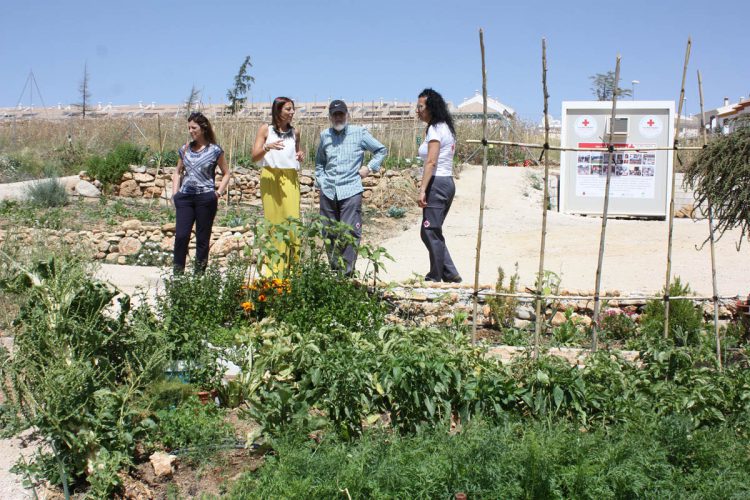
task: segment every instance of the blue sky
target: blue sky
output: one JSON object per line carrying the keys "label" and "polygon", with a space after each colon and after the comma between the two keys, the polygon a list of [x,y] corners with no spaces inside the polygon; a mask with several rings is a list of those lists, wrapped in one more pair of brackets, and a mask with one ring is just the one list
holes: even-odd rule
{"label": "blue sky", "polygon": [[733,101],[750,94],[749,41],[746,1],[585,1],[549,2],[530,0],[519,2],[466,0],[456,1],[327,0],[313,1],[172,1],[2,0],[3,28],[0,32],[0,65],[3,69],[0,106],[15,106],[32,68],[46,105],[76,102],[84,64],[88,65],[93,102],[120,104],[141,102],[176,103],[185,100],[193,83],[203,91],[203,102],[224,102],[226,91],[245,55],[251,55],[256,82],[252,90],[252,100],[267,100],[276,95],[289,95],[299,100],[358,99],[414,100],[420,90],[429,85],[457,104],[481,87],[478,27],[485,30],[489,93],[517,110],[522,117],[535,120],[541,117],[541,37],[547,37],[551,112],[559,117],[561,100],[591,99],[589,75],[613,69],[617,53],[622,55],[622,87],[637,79],[637,99],[677,99],[687,37],[692,34],[693,46],[687,81],[687,108],[690,113],[698,112],[697,68],[702,72],[707,110],[720,105],[724,96]]}

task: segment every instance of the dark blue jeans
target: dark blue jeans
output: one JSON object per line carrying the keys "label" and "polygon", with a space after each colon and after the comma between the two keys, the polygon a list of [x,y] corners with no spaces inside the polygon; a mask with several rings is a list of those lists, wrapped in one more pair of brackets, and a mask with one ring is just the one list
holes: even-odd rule
{"label": "dark blue jeans", "polygon": [[172,199],[176,210],[176,222],[174,248],[174,270],[181,273],[185,266],[192,229],[195,223],[196,243],[195,265],[197,270],[204,270],[207,265],[212,228],[218,205],[218,199],[214,190],[206,193],[192,194],[177,193]]}

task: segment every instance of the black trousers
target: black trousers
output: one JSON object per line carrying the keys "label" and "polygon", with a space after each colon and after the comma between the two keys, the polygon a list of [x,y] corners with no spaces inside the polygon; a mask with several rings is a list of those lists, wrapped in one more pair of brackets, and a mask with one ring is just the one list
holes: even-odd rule
{"label": "black trousers", "polygon": [[333,270],[340,270],[342,266],[340,261],[343,260],[344,270],[348,276],[352,275],[357,258],[358,248],[362,232],[362,219],[361,214],[362,194],[360,193],[342,200],[327,198],[321,191],[320,196],[320,214],[329,219],[351,225],[351,234],[355,240],[355,245],[338,242],[335,234],[327,234],[326,238],[332,239],[331,245],[326,247],[330,264]]}
{"label": "black trousers", "polygon": [[192,229],[195,223],[196,243],[195,265],[198,270],[205,270],[208,260],[209,248],[212,229],[218,206],[218,198],[214,191],[198,194],[188,194],[178,193],[172,198],[176,211],[176,223],[174,247],[174,271],[182,272],[185,266]]}
{"label": "black trousers", "polygon": [[420,236],[429,253],[430,269],[424,279],[433,281],[450,281],[457,278],[459,274],[448,251],[442,229],[443,224],[451,206],[455,193],[455,185],[452,176],[433,176],[429,182],[426,191],[427,207],[423,208],[423,216]]}

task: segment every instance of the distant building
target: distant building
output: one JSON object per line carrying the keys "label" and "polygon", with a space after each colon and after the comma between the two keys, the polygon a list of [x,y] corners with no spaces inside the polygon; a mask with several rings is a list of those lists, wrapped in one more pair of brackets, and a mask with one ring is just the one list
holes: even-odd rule
{"label": "distant building", "polygon": [[[451,111],[456,118],[465,118],[478,119],[483,117],[483,96],[478,92],[472,97],[467,99]],[[514,109],[493,98],[488,96],[487,101],[487,111],[489,119],[510,119],[515,117],[516,113]]]}
{"label": "distant building", "polygon": [[734,128],[734,124],[737,118],[744,115],[750,114],[750,100],[741,96],[737,103],[730,103],[730,99],[725,97],[723,105],[714,109],[705,111],[703,115],[703,121],[710,132],[730,133]]}

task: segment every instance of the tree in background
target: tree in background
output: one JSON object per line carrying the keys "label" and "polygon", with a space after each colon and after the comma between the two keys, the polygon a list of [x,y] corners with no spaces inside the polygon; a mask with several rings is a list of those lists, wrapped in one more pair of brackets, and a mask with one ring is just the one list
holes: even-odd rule
{"label": "tree in background", "polygon": [[250,56],[246,56],[237,74],[234,78],[234,86],[228,90],[227,95],[229,102],[228,110],[233,115],[240,111],[244,105],[247,99],[246,95],[252,83],[254,83],[254,77],[248,74],[248,69],[253,66],[250,61]]}
{"label": "tree in background", "polygon": [[87,110],[89,109],[91,96],[89,82],[89,75],[87,71],[87,65],[85,62],[84,69],[83,78],[81,83],[79,87],[79,91],[81,99],[81,102],[76,105],[81,108],[82,112],[82,118],[86,119],[85,118]]}
{"label": "tree in background", "polygon": [[184,104],[186,108],[186,114],[189,116],[192,111],[196,108],[199,102],[200,98],[201,91],[196,88],[194,83],[193,84],[189,95]]}
{"label": "tree in background", "polygon": [[[589,77],[592,81],[591,91],[596,97],[598,101],[605,101],[612,100],[613,95],[613,91],[615,87],[615,74],[613,71],[609,71],[605,74],[599,73]],[[618,87],[617,90],[617,94],[618,98],[630,96],[633,94],[631,90]]]}

